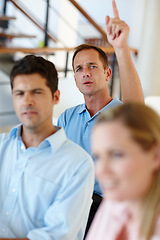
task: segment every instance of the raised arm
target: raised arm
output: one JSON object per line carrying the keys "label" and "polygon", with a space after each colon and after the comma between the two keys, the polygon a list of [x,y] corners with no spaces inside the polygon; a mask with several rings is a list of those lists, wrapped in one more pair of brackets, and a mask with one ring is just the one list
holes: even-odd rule
{"label": "raised arm", "polygon": [[109,42],[114,48],[119,68],[120,76],[121,87],[122,99],[123,102],[132,101],[132,100],[140,102],[144,102],[144,100],[142,88],[140,80],[132,60],[130,52],[130,49],[127,42],[128,40],[129,31],[129,27],[125,22],[120,19],[119,14],[115,0],[112,0],[113,13],[114,17],[115,18],[111,18],[108,16],[106,16],[106,20],[107,36]]}

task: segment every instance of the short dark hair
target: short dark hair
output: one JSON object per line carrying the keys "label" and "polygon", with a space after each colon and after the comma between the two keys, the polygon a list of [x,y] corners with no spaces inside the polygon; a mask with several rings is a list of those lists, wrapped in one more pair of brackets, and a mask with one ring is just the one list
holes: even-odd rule
{"label": "short dark hair", "polygon": [[108,59],[105,52],[100,48],[94,45],[90,44],[82,44],[78,46],[74,49],[76,49],[73,55],[72,60],[72,66],[74,71],[74,60],[76,56],[78,53],[79,52],[83,50],[87,50],[92,49],[96,50],[99,54],[99,56],[103,64],[105,70],[108,66]]}
{"label": "short dark hair", "polygon": [[37,73],[39,74],[46,79],[46,84],[50,89],[53,95],[58,88],[58,74],[54,64],[51,62],[47,60],[42,57],[33,55],[28,55],[16,62],[11,71],[10,75],[10,79],[11,89],[13,89],[14,82],[14,78],[18,75],[25,74],[30,74]]}

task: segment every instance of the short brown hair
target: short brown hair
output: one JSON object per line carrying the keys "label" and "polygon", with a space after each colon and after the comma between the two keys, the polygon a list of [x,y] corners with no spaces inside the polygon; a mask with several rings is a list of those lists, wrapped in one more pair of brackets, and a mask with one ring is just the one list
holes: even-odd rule
{"label": "short brown hair", "polygon": [[74,60],[76,56],[78,53],[79,52],[83,50],[87,50],[92,49],[96,50],[99,54],[99,56],[103,64],[105,70],[108,66],[108,59],[105,52],[100,48],[94,45],[88,44],[82,44],[78,46],[74,49],[76,49],[73,55],[72,60],[72,66],[74,71]]}
{"label": "short brown hair", "polygon": [[42,57],[33,55],[28,55],[16,62],[11,71],[10,75],[10,79],[11,89],[13,89],[14,82],[14,78],[18,75],[25,74],[32,74],[37,73],[39,74],[46,79],[46,84],[50,89],[53,95],[58,88],[58,74],[54,64],[51,62],[47,60]]}

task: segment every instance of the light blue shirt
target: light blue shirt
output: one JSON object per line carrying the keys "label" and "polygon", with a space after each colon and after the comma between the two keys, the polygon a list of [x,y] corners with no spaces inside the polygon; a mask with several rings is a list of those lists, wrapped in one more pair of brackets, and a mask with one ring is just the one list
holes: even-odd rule
{"label": "light blue shirt", "polygon": [[31,240],[82,240],[92,200],[91,199],[93,191],[94,179],[94,167],[92,159],[84,150],[74,143],[67,139],[63,129],[59,130],[55,133],[41,142],[37,148],[33,147],[25,148],[20,136],[21,125],[12,129],[9,134],[0,134],[0,238],[23,238],[27,237]]}
{"label": "light blue shirt", "polygon": [[[96,121],[98,115],[110,108],[112,108],[118,105],[122,104],[122,103],[118,98],[114,98],[113,100],[102,109],[95,114],[95,115],[91,117],[86,107],[85,103],[76,106],[65,110],[60,116],[57,125],[63,127],[68,138],[74,142],[78,144],[90,154],[91,154],[90,147],[90,138],[92,129]],[[95,179],[95,183],[94,190],[95,192],[101,195],[101,190],[99,185],[97,181]]]}

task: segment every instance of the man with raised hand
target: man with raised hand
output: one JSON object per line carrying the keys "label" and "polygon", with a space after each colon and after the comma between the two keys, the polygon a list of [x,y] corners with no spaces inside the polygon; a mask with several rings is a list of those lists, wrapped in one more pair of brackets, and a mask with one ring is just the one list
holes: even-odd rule
{"label": "man with raised hand", "polygon": [[[75,81],[78,88],[84,97],[85,103],[68,109],[62,113],[58,120],[58,125],[64,128],[67,137],[85,149],[90,154],[90,135],[98,115],[108,109],[117,105],[122,104],[122,102],[117,98],[112,99],[108,91],[107,83],[111,78],[111,70],[108,66],[108,61],[105,53],[99,48],[95,46],[87,44],[82,44],[76,48],[72,60],[72,64],[75,75]],[[140,80],[131,58],[130,49],[127,42],[128,40],[129,28],[127,24],[119,18],[119,15],[115,0],[112,0],[114,18],[106,17],[106,24],[108,41],[114,48],[119,67],[122,95],[123,101],[135,101],[144,102]],[[87,228],[88,229],[96,211],[98,208],[102,198],[100,186],[95,179],[95,182],[92,207],[90,212],[90,216]]]}

